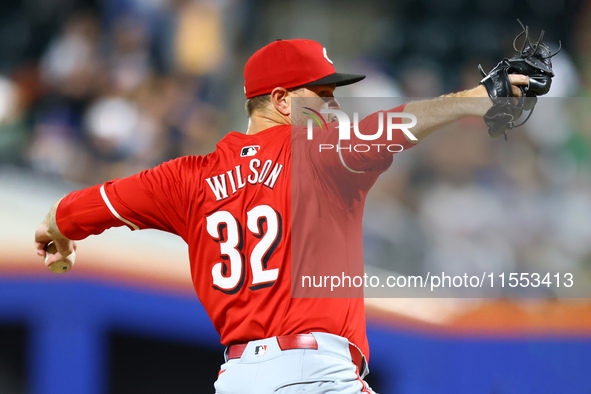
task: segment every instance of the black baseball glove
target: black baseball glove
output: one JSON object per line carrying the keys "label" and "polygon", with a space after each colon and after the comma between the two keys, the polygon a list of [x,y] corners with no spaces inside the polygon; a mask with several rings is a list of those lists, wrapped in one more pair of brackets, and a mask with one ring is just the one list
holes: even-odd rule
{"label": "black baseball glove", "polygon": [[[479,69],[484,78],[479,82],[484,85],[493,103],[493,107],[484,115],[484,119],[489,128],[490,138],[495,138],[502,134],[507,140],[507,130],[523,125],[530,117],[537,101],[537,96],[545,94],[549,91],[554,73],[552,68],[551,57],[555,56],[560,50],[552,54],[548,46],[542,42],[544,31],[542,31],[537,42],[533,45],[529,38],[529,29],[518,20],[523,29],[514,40],[513,45],[518,54],[509,59],[505,58],[487,74],[479,64]],[[511,84],[509,80],[509,74],[522,74],[529,77],[529,86],[520,86],[522,97],[513,97]],[[517,49],[516,44],[521,35],[525,35],[524,41],[521,50]],[[527,117],[522,123],[516,125],[516,121],[521,117],[524,111],[530,112]]]}

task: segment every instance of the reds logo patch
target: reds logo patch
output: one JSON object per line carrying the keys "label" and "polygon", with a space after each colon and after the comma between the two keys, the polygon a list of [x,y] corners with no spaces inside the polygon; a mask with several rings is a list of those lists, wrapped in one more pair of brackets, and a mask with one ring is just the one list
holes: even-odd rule
{"label": "reds logo patch", "polygon": [[323,55],[326,60],[331,64],[333,64],[333,62],[328,56],[326,48],[323,48]]}
{"label": "reds logo patch", "polygon": [[255,348],[254,355],[257,356],[261,356],[267,353],[267,345],[257,345]]}
{"label": "reds logo patch", "polygon": [[240,157],[255,156],[258,151],[260,148],[260,146],[246,146],[248,147],[243,147],[241,151]]}

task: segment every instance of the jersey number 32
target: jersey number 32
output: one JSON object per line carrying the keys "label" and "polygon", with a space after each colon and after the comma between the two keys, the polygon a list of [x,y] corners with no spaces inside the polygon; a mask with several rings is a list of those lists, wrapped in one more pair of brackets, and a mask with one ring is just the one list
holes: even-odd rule
{"label": "jersey number 32", "polygon": [[[207,231],[220,246],[220,256],[224,261],[215,264],[212,269],[213,283],[214,288],[228,294],[233,294],[237,292],[243,287],[246,274],[245,270],[246,260],[242,251],[244,246],[243,231],[240,223],[229,211],[218,211],[206,218],[207,222]],[[249,260],[252,273],[252,285],[248,289],[255,290],[272,286],[278,278],[279,268],[267,269],[269,259],[281,240],[282,232],[282,220],[280,214],[268,205],[258,205],[247,212],[247,227],[252,236],[260,240],[252,250]],[[262,228],[266,222],[266,231]]]}

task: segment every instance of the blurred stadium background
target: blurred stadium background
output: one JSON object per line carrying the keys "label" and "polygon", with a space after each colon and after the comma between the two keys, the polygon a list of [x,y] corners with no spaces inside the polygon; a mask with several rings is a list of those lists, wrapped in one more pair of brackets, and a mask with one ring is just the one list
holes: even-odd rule
{"label": "blurred stadium background", "polygon": [[[155,231],[132,235],[127,229],[110,230],[102,236],[81,242],[75,269],[63,277],[49,273],[35,254],[32,233],[53,202],[71,190],[132,174],[180,155],[209,153],[227,130],[246,130],[241,71],[246,60],[256,49],[277,38],[311,38],[323,43],[340,70],[369,75],[365,82],[336,92],[341,96],[433,97],[478,83],[477,63],[489,70],[500,58],[513,54],[511,43],[519,30],[516,17],[529,24],[534,33],[546,28],[546,38],[555,50],[562,39],[563,51],[553,59],[557,75],[551,93],[556,103],[511,136],[509,143],[486,138],[486,131],[467,134],[463,123],[430,138],[418,148],[400,154],[372,193],[366,220],[367,260],[377,268],[410,274],[433,270],[480,271],[494,267],[511,271],[562,268],[587,281],[591,274],[591,122],[570,122],[568,127],[543,127],[569,112],[561,97],[572,97],[581,114],[590,113],[591,65],[591,2],[580,0],[399,0],[395,1],[81,0],[2,0],[0,12],[0,393],[211,393],[224,350],[191,286],[185,247],[181,241]],[[369,379],[375,390],[384,393],[591,393],[591,305],[587,299],[561,300],[555,291],[545,299],[519,300],[501,292],[496,300],[367,299],[372,372]]]}

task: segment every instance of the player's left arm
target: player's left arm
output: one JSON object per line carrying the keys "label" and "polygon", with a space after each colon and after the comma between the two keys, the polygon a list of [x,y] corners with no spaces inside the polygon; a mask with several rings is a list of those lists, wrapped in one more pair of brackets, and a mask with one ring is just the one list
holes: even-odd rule
{"label": "player's left arm", "polygon": [[[414,115],[416,122],[414,126],[394,130],[391,137],[386,133],[382,133],[378,139],[371,141],[373,149],[357,150],[351,148],[345,143],[337,141],[337,132],[321,134],[320,138],[327,139],[327,144],[339,144],[339,153],[332,155],[336,164],[340,163],[345,169],[354,174],[373,172],[382,172],[388,168],[392,162],[393,153],[409,149],[435,131],[463,118],[484,116],[493,105],[486,89],[482,84],[475,88],[434,98],[410,102],[402,106],[385,111],[379,111],[363,119],[359,124],[359,128],[363,134],[370,135],[374,134],[378,128],[380,116],[385,112],[390,114],[401,113]],[[522,93],[518,86],[528,85],[528,76],[513,74],[509,76],[513,96],[519,97]],[[352,133],[350,146],[369,144]],[[403,124],[411,122],[411,118],[404,116],[399,117],[394,116],[393,122]],[[332,157],[325,153],[321,155],[325,162]],[[384,147],[398,145],[399,150],[391,150]]]}
{"label": "player's left arm", "polygon": [[[484,85],[480,85],[475,88],[456,93],[444,95],[438,98],[418,101],[409,102],[404,108],[404,112],[412,114],[417,117],[417,124],[411,130],[411,132],[418,140],[411,140],[406,134],[405,137],[409,142],[416,144],[435,131],[444,127],[453,122],[464,118],[473,116],[478,117],[483,117],[493,104]],[[508,76],[512,86],[512,93],[514,97],[520,97],[522,93],[518,86],[527,86],[529,82],[529,77],[518,74],[512,74]]]}

